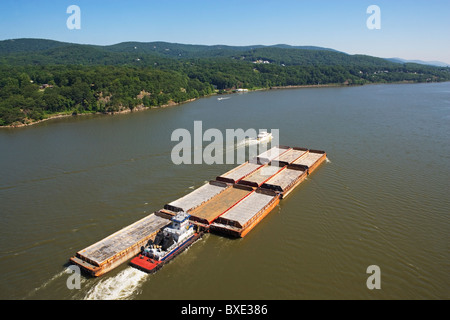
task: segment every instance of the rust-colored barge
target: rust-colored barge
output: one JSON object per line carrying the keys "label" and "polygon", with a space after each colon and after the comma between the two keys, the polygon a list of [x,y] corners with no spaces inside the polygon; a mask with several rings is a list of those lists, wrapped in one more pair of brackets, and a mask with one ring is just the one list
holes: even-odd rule
{"label": "rust-colored barge", "polygon": [[209,231],[234,237],[243,237],[247,234],[293,190],[326,159],[325,151],[283,146],[275,146],[252,159],[234,168],[186,195],[165,205],[162,209],[146,217],[102,240],[78,252],[69,260],[94,276],[99,276],[109,271],[138,254],[142,246],[146,245],[149,240],[153,240],[158,232],[170,224],[172,218],[181,212],[189,213],[189,219],[201,232]]}
{"label": "rust-colored barge", "polygon": [[280,198],[278,194],[271,190],[263,189],[260,188],[255,190],[247,197],[228,210],[211,224],[211,230],[216,232],[223,233],[236,237],[243,237],[265,217],[279,202]]}
{"label": "rust-colored barge", "polygon": [[96,243],[76,253],[69,261],[79,266],[84,271],[92,276],[99,276],[115,268],[124,262],[130,259],[140,252],[141,246],[145,246],[149,240],[153,240],[160,229],[170,224],[170,220],[162,218],[154,214],[150,214],[144,218],[124,228]]}

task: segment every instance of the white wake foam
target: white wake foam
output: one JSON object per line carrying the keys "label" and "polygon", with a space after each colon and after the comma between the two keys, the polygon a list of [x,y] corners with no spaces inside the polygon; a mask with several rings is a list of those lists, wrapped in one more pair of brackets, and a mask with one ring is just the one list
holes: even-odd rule
{"label": "white wake foam", "polygon": [[132,267],[129,267],[115,276],[103,279],[92,288],[90,289],[85,298],[85,300],[125,300],[137,293],[139,288],[144,282],[149,275],[146,273]]}

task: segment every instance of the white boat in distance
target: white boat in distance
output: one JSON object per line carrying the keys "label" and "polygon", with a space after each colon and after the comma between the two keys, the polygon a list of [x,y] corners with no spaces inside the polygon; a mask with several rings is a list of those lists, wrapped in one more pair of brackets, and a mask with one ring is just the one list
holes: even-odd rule
{"label": "white boat in distance", "polygon": [[252,142],[259,142],[257,143],[267,140],[271,140],[272,138],[272,133],[267,132],[267,130],[260,130],[260,131],[257,137],[249,140]]}
{"label": "white boat in distance", "polygon": [[229,97],[218,97],[217,100],[221,101],[222,100],[226,100],[231,98]]}

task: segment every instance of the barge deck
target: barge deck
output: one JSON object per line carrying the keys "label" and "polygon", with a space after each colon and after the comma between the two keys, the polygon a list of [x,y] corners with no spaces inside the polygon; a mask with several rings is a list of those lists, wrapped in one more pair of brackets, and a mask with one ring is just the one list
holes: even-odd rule
{"label": "barge deck", "polygon": [[71,262],[81,267],[84,271],[93,276],[99,276],[113,269],[122,263],[131,258],[140,252],[140,248],[145,245],[156,236],[160,229],[170,224],[170,220],[159,217],[154,214],[151,214],[146,217],[124,228],[96,243],[76,253],[74,257],[70,258]]}
{"label": "barge deck", "polygon": [[237,183],[244,178],[251,174],[263,166],[261,165],[263,164],[253,163],[247,161],[241,165],[216,178],[217,181],[222,181],[228,183],[234,184]]}
{"label": "barge deck", "polygon": [[262,153],[255,158],[250,161],[251,162],[256,163],[267,164],[271,162],[273,160],[281,156],[290,150],[292,148],[285,146],[276,146]]}
{"label": "barge deck", "polygon": [[191,212],[190,220],[194,222],[198,222],[202,224],[208,225],[221,215],[243,199],[251,193],[253,189],[249,187],[237,185],[234,185],[225,191]]}
{"label": "barge deck", "polygon": [[272,177],[282,170],[282,167],[269,165],[264,165],[252,174],[245,178],[239,181],[238,184],[246,185],[252,187],[257,188],[263,184],[264,182]]}
{"label": "barge deck", "polygon": [[165,205],[164,209],[171,211],[175,213],[183,211],[189,214],[191,211],[205,203],[217,195],[225,191],[225,190],[231,186],[219,181],[210,181],[210,182],[202,186],[188,194],[179,199]]}
{"label": "barge deck", "polygon": [[295,161],[297,160],[308,153],[308,149],[304,148],[298,148],[294,147],[285,152],[279,156],[273,159],[271,162],[272,165],[285,166],[291,164]]}

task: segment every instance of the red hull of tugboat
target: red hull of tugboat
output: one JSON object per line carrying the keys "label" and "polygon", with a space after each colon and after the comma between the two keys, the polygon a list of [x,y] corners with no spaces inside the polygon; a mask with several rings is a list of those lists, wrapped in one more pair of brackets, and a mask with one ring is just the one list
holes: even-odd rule
{"label": "red hull of tugboat", "polygon": [[160,261],[156,261],[152,259],[141,254],[139,254],[139,255],[131,260],[131,265],[136,268],[145,272],[149,273],[153,273],[160,269],[163,266],[161,265],[165,262]]}

